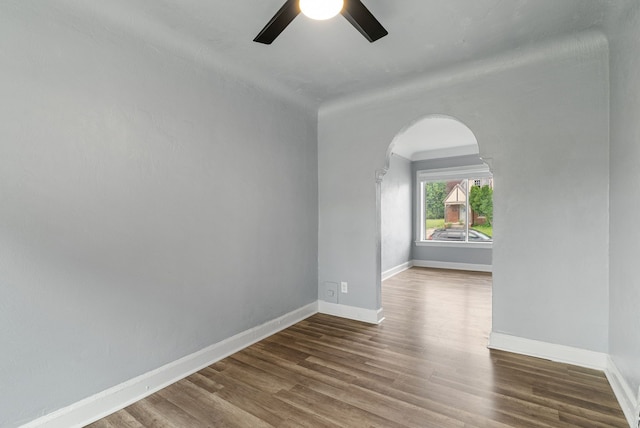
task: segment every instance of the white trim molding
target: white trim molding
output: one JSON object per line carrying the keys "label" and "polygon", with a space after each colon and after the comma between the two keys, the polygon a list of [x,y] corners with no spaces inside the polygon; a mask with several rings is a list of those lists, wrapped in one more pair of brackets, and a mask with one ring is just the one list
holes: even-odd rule
{"label": "white trim molding", "polygon": [[449,241],[427,240],[423,240],[419,241],[414,241],[414,244],[418,247],[425,247],[458,248],[481,249],[491,249],[493,245],[492,241],[487,242],[477,241]]}
{"label": "white trim molding", "polygon": [[484,178],[492,176],[488,165],[481,163],[483,164],[455,167],[426,170],[420,170],[416,172],[416,175],[418,183],[422,181],[445,180],[476,178]]}
{"label": "white trim molding", "polygon": [[396,275],[413,267],[413,261],[409,261],[382,272],[381,276],[381,280],[383,281],[388,279]]}
{"label": "white trim molding", "polygon": [[473,144],[469,144],[461,146],[451,147],[421,151],[414,153],[411,157],[411,161],[418,161],[451,157],[471,155],[478,155],[479,151],[477,141]]}
{"label": "white trim molding", "polygon": [[416,267],[436,268],[441,269],[447,269],[469,271],[492,272],[492,265],[478,264],[461,263],[449,262],[435,261],[423,260],[413,260],[412,265]]}
{"label": "white trim molding", "polygon": [[319,308],[317,301],[282,316],[240,333],[208,347],[127,381],[28,423],[21,428],[32,428],[36,427],[55,428],[81,427],[91,423],[125,407],[220,360],[317,313]]}
{"label": "white trim molding", "polygon": [[586,350],[578,348],[523,338],[495,332],[491,332],[488,347],[491,349],[501,350],[550,360],[563,363],[604,371],[607,369],[608,354],[604,353]]}
{"label": "white trim molding", "polygon": [[604,353],[528,339],[495,332],[491,332],[488,347],[492,349],[501,350],[534,357],[542,358],[554,361],[603,371],[607,378],[629,424],[630,428],[636,428],[640,426],[640,390],[636,399],[632,389],[618,369],[610,355]]}
{"label": "white trim molding", "polygon": [[371,324],[379,324],[384,320],[383,309],[381,308],[377,310],[371,309],[367,309],[345,305],[332,303],[320,300],[318,303],[318,312],[324,314],[350,319]]}
{"label": "white trim molding", "polygon": [[607,357],[607,366],[605,373],[617,399],[629,424],[630,428],[637,428],[640,424],[640,417],[638,414],[640,411],[640,390],[638,393],[638,397],[634,397],[632,389],[623,376],[610,356]]}

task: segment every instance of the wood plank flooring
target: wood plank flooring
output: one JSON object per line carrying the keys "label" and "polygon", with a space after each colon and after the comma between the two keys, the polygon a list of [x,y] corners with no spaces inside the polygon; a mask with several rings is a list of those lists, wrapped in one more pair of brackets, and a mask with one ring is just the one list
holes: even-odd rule
{"label": "wood plank flooring", "polygon": [[383,283],[383,302],[386,320],[378,326],[317,314],[89,426],[93,428],[134,427],[404,427],[436,428],[459,427],[629,427],[602,372],[486,349],[491,321],[491,278],[489,274],[413,268]]}

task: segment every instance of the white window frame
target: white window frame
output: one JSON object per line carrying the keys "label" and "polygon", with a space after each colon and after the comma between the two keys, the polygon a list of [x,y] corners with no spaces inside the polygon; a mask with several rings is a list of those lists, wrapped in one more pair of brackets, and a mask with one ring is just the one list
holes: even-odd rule
{"label": "white window frame", "polygon": [[424,203],[424,182],[438,181],[491,178],[493,177],[487,164],[448,168],[425,170],[416,171],[416,230],[416,238],[415,242],[416,246],[453,247],[478,248],[492,248],[492,242],[431,241],[424,238],[425,234]]}

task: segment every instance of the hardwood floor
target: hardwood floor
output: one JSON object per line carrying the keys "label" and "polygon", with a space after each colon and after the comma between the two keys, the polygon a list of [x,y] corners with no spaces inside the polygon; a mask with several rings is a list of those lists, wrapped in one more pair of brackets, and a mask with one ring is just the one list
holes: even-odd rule
{"label": "hardwood floor", "polygon": [[491,307],[491,278],[489,274],[413,268],[383,283],[383,304],[387,320],[378,326],[317,314],[89,426],[95,428],[120,427],[387,427],[628,427],[603,372],[487,349]]}

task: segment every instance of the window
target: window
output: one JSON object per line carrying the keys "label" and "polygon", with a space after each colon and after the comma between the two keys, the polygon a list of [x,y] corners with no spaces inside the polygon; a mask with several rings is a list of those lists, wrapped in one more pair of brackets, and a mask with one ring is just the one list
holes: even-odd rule
{"label": "window", "polygon": [[486,165],[470,167],[423,171],[418,171],[419,207],[419,214],[418,241],[425,243],[432,242],[482,243],[489,244],[493,241],[493,179]]}

